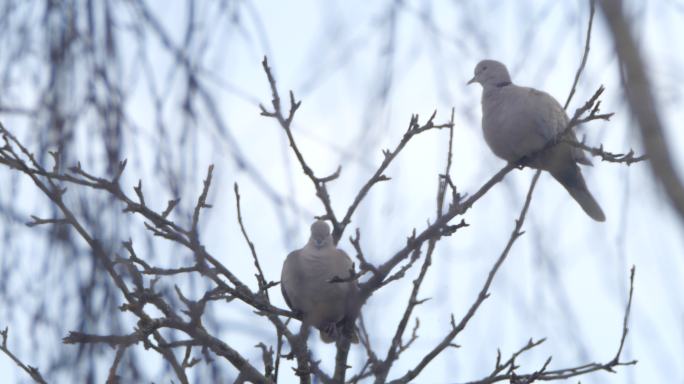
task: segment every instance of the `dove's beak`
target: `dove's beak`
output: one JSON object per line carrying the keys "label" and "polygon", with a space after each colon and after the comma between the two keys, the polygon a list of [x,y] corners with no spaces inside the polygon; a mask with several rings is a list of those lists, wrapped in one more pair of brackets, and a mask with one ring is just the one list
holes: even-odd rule
{"label": "dove's beak", "polygon": [[476,80],[474,76],[473,78],[468,81],[467,84],[468,85],[469,85],[476,82]]}

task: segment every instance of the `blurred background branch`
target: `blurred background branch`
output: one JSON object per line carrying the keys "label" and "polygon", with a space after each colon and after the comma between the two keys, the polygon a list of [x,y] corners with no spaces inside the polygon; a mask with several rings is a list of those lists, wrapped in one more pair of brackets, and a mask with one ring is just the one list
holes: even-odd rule
{"label": "blurred background branch", "polygon": [[622,0],[602,0],[600,2],[604,15],[613,37],[616,53],[623,71],[625,91],[630,108],[637,121],[643,144],[650,158],[651,167],[654,174],[665,190],[672,204],[678,212],[680,216],[684,218],[684,186],[679,172],[674,164],[670,142],[677,140],[667,139],[659,112],[659,108],[653,94],[653,88],[648,74],[648,70],[636,41],[633,37],[634,33],[629,24]]}

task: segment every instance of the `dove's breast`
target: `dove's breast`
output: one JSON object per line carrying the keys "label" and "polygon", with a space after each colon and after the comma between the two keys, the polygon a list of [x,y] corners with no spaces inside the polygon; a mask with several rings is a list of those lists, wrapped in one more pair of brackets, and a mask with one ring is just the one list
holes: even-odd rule
{"label": "dove's breast", "polygon": [[514,162],[544,147],[549,140],[546,134],[545,117],[536,110],[526,97],[529,89],[512,85],[499,89],[488,90],[483,93],[482,106],[483,113],[482,120],[483,134],[486,142],[494,154],[501,158],[510,162]]}

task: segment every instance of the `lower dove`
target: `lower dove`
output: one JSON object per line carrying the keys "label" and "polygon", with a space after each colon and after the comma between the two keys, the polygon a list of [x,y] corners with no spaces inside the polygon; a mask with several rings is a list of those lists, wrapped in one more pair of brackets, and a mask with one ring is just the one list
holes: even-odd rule
{"label": "lower dove", "polygon": [[311,325],[319,329],[321,339],[326,343],[331,343],[338,340],[340,336],[345,336],[353,342],[358,344],[358,337],[354,331],[350,320],[357,291],[356,281],[330,282],[336,278],[343,280],[350,277],[354,268],[352,261],[346,253],[335,246],[330,232],[330,228],[326,222],[318,220],[312,224],[310,238],[306,246],[289,254],[284,262],[281,277],[281,289],[286,302],[294,312],[301,315],[305,324]]}
{"label": "lower dove", "polygon": [[493,60],[483,60],[475,67],[474,76],[467,84],[478,83],[483,86],[482,101],[482,127],[485,140],[495,155],[512,163],[516,163],[547,171],[566,189],[573,198],[592,219],[600,222],[605,221],[606,217],[600,206],[589,191],[578,164],[593,165],[582,150],[565,141],[578,141],[573,130],[562,134],[569,122],[567,115],[557,100],[547,93],[531,88],[518,86],[512,83],[509,73],[504,64]]}

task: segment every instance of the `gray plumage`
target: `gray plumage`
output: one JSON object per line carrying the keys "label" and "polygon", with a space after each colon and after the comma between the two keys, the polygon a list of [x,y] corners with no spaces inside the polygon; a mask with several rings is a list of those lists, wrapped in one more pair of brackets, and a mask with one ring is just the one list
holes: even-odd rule
{"label": "gray plumage", "polygon": [[304,322],[319,329],[321,338],[326,343],[335,342],[342,334],[350,338],[352,342],[358,343],[358,338],[353,329],[353,324],[348,324],[349,315],[353,305],[357,290],[356,282],[330,282],[335,276],[341,279],[348,278],[353,270],[353,263],[347,254],[342,250],[335,247],[328,224],[320,220],[313,223],[311,227],[311,236],[306,246],[289,254],[284,262],[281,277],[281,289],[286,302],[291,309],[302,316]]}
{"label": "gray plumage", "polygon": [[[475,66],[474,77],[468,83],[478,82],[483,86],[482,103],[482,127],[485,140],[495,155],[510,162],[522,161],[524,165],[548,171],[562,185],[589,216],[596,221],[605,221],[605,215],[597,202],[589,191],[580,169],[577,164],[592,165],[582,150],[564,142],[562,140],[577,141],[575,133],[571,130],[558,138],[568,125],[569,120],[563,108],[551,95],[535,89],[512,84],[508,71],[502,63],[492,60],[483,60]],[[557,144],[544,149],[553,140],[558,140]]]}

